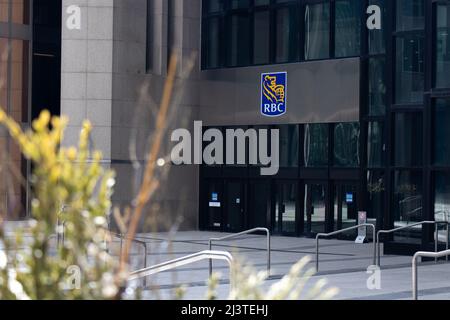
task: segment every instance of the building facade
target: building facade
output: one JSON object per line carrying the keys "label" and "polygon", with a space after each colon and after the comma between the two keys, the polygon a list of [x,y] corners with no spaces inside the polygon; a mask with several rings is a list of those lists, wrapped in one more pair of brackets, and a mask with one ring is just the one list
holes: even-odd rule
{"label": "building facade", "polygon": [[[172,110],[162,154],[169,154],[174,144],[170,138],[171,129],[186,128],[192,131],[194,120],[202,121],[204,128],[229,129],[280,129],[280,169],[276,176],[261,176],[258,165],[166,165],[161,174],[162,185],[149,209],[157,213],[161,226],[168,228],[180,222],[180,228],[236,232],[253,227],[269,227],[274,233],[293,236],[311,236],[356,224],[359,210],[367,212],[368,220],[385,229],[425,220],[448,220],[450,213],[450,80],[450,1],[442,0],[63,0],[60,8],[49,0],[1,0],[0,42],[10,55],[2,56],[1,76],[9,85],[1,88],[1,100],[10,113],[20,116],[24,125],[47,104],[54,114],[69,115],[70,123],[65,143],[73,144],[84,119],[90,119],[94,126],[92,145],[104,152],[105,165],[117,170],[117,184],[114,200],[117,205],[129,204],[136,194],[142,175],[149,138],[154,128],[154,111],[159,104],[171,54],[176,54],[179,60]],[[261,78],[263,74],[285,72],[287,76],[285,94],[286,112],[277,118],[261,114]],[[431,246],[434,230],[425,226],[412,229],[388,239],[387,251],[406,253]],[[80,9],[80,28],[67,27],[67,21],[75,16],[74,6]],[[19,82],[11,79],[16,73],[22,76],[22,90],[15,88]],[[21,11],[26,18],[15,22],[16,11]],[[21,71],[12,72],[15,60]],[[20,48],[13,49],[15,41],[21,42]],[[20,90],[21,103],[14,101]],[[19,115],[16,110],[27,110]]]}

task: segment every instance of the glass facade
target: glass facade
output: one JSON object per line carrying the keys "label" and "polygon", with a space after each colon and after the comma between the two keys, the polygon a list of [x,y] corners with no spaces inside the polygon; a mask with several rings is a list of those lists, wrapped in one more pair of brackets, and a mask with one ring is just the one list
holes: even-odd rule
{"label": "glass facade", "polygon": [[437,12],[436,14],[437,18],[436,23],[436,68],[435,81],[436,87],[441,88],[450,88],[450,76],[449,78],[450,70],[450,4],[438,4],[436,8]]}
{"label": "glass facade", "polygon": [[360,53],[361,31],[361,0],[337,0],[335,6],[336,15],[335,20],[335,57],[341,57],[358,56]]}
{"label": "glass facade", "polygon": [[337,167],[355,167],[355,168],[359,167],[360,163],[359,141],[360,135],[360,127],[359,123],[339,123],[334,126],[334,159],[333,164]]}
{"label": "glass facade", "polygon": [[[355,222],[352,211],[367,211],[370,222],[376,223],[378,229],[389,229],[425,220],[449,219],[450,209],[450,128],[450,67],[449,35],[450,29],[450,1],[404,0],[374,0],[360,1],[344,0],[326,1],[300,0],[296,1],[256,0],[245,3],[245,9],[250,15],[250,25],[253,31],[249,39],[251,45],[250,64],[257,65],[357,57],[361,60],[360,114],[359,122],[311,123],[271,126],[281,128],[280,161],[282,170],[270,180],[274,183],[266,185],[274,194],[277,204],[272,204],[272,215],[267,214],[269,226],[274,220],[278,231],[282,234],[284,214],[291,223],[295,215],[295,223],[285,227],[290,234],[307,235],[335,229]],[[427,228],[416,227],[394,235],[387,243],[388,250],[396,244],[428,247],[433,242],[432,235],[423,233]],[[366,5],[377,5],[381,10],[381,29],[366,29]],[[225,1],[218,16],[223,20],[240,10],[228,6]],[[230,31],[224,22],[220,22],[223,37],[228,38]],[[219,67],[228,67],[225,52],[221,52]],[[203,24],[214,18],[215,14],[205,14]],[[247,168],[249,177],[244,179],[253,179],[254,172]],[[286,179],[297,187],[285,185]],[[286,203],[291,208],[284,213]]]}
{"label": "glass facade", "polygon": [[304,22],[305,34],[305,60],[322,59],[330,58],[330,44],[329,40],[330,36],[330,3],[320,3],[318,4],[310,4],[305,7],[305,18]]}
{"label": "glass facade", "polygon": [[[209,69],[294,62],[334,58],[356,57],[361,54],[361,31],[365,21],[360,0],[345,0],[314,2],[299,0],[275,0],[209,1],[203,0],[202,30],[202,69]],[[383,37],[377,33],[373,35],[372,50],[384,50]]]}

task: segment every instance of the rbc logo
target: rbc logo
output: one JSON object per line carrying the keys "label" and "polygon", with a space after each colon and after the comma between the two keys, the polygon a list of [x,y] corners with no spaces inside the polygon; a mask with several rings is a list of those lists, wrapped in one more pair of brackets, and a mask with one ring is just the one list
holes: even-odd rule
{"label": "rbc logo", "polygon": [[261,113],[265,116],[271,117],[275,117],[280,116],[286,113],[287,101],[287,72],[281,72],[277,73],[268,73],[262,74],[261,79]]}

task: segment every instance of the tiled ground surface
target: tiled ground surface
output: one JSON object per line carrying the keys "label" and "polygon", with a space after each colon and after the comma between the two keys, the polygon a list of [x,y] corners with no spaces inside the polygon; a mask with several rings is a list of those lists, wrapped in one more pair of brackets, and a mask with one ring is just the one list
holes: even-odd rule
{"label": "tiled ground surface", "polygon": [[[320,271],[306,284],[305,293],[319,278],[326,278],[331,286],[337,287],[340,291],[336,299],[376,299],[381,300],[412,299],[411,257],[399,256],[382,256],[381,290],[368,290],[367,285],[368,275],[367,267],[373,263],[373,244],[355,245],[352,241],[321,240],[320,253]],[[203,261],[172,271],[165,272],[149,277],[144,297],[150,299],[159,298],[164,299],[173,298],[175,289],[183,286],[186,290],[184,299],[204,299],[207,290],[206,281],[208,274],[208,261]],[[208,239],[212,237],[221,237],[227,234],[210,232],[178,232],[171,241],[167,241],[168,234],[142,234],[137,238],[147,243],[147,265],[152,265],[197,252],[208,249]],[[265,282],[264,288],[268,288],[287,273],[291,266],[303,257],[309,255],[313,258],[308,268],[314,268],[315,240],[306,238],[272,237],[271,262],[272,260],[271,278]],[[419,266],[419,299],[450,299],[450,263],[424,263]],[[265,236],[250,235],[215,245],[213,250],[223,250],[239,256],[259,270],[265,270],[267,258]],[[214,271],[222,273],[222,282],[218,287],[218,297],[225,300],[229,294],[228,269],[226,262],[214,262]],[[132,270],[143,268],[144,264],[144,251],[142,245],[134,244],[132,254]],[[111,246],[111,252],[117,256],[121,244],[117,239]]]}
{"label": "tiled ground surface", "polygon": [[[411,299],[411,257],[399,256],[382,256],[381,290],[368,290],[367,281],[370,276],[367,272],[367,266],[372,265],[373,251],[373,244],[355,245],[352,241],[321,240],[320,252],[320,271],[308,284],[305,291],[320,278],[325,278],[329,281],[329,285],[339,288],[340,292],[336,299]],[[173,297],[173,288],[183,285],[186,290],[185,299],[202,299],[206,292],[205,280],[208,275],[208,262],[206,261],[183,267],[173,272],[165,272],[149,278],[149,284],[154,283],[159,286],[159,290],[146,290],[146,298],[152,298],[156,297],[165,298]],[[148,242],[149,254],[147,264],[151,265],[196,252],[208,249],[208,238],[226,235],[212,232],[179,232],[171,243],[164,241],[166,234],[148,235],[140,235],[140,239]],[[302,238],[272,237],[272,266],[271,277],[264,286],[269,287],[287,273],[291,266],[303,257],[309,255],[313,257],[309,267],[314,268],[315,240]],[[450,264],[442,263],[425,263],[419,267],[419,277],[420,299],[450,299]],[[239,255],[259,270],[265,270],[266,264],[265,237],[257,235],[249,235],[237,240],[233,240],[215,245],[213,249],[228,251],[234,255]],[[218,288],[219,298],[226,298],[229,290],[228,277],[228,269],[225,262],[214,262],[214,270],[221,272],[224,282]],[[136,251],[134,263],[136,268],[142,267],[142,254]]]}

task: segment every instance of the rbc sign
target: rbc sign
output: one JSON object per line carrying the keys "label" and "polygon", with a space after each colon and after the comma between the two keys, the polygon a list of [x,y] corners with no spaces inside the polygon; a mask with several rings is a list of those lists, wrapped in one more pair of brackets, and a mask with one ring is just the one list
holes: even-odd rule
{"label": "rbc sign", "polygon": [[261,112],[264,116],[271,117],[275,117],[280,116],[286,113],[287,105],[287,72],[279,72],[277,73],[265,73],[261,75]]}

